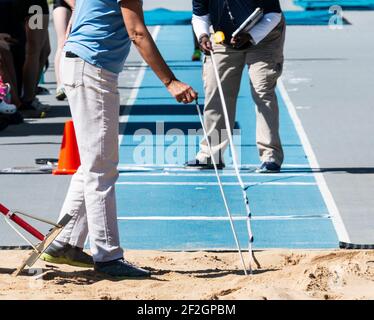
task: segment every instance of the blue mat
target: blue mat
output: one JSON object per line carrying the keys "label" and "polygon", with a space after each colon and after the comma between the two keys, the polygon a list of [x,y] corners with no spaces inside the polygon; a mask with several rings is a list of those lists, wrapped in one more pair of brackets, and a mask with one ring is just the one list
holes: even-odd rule
{"label": "blue mat", "polygon": [[[305,25],[309,26],[328,25],[331,18],[333,15],[326,10],[316,10],[314,11],[288,11],[284,13],[286,19],[287,25]],[[343,19],[343,24],[349,24],[347,20]]]}
{"label": "blue mat", "polygon": [[[145,21],[148,26],[161,25],[190,25],[191,21],[192,13],[189,11],[173,11],[161,8],[145,12]],[[327,25],[332,15],[326,9],[321,11],[288,11],[284,12],[286,20],[288,25]]]}
{"label": "blue mat", "polygon": [[313,0],[294,0],[295,5],[300,6],[307,10],[318,10],[327,9],[334,5],[338,5],[347,10],[374,10],[374,0],[340,0],[336,1],[326,0],[321,0],[317,1]]}

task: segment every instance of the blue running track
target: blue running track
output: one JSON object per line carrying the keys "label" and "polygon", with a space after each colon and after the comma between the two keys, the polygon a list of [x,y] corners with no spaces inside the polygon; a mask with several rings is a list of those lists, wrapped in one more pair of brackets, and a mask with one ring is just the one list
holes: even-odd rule
{"label": "blue running track", "polygon": [[[201,126],[194,105],[177,105],[151,70],[147,69],[132,107],[124,107],[123,112],[129,115],[127,124],[123,124],[122,140],[120,146],[120,177],[116,187],[121,243],[126,248],[135,249],[182,250],[217,249],[235,249],[235,245],[214,172],[184,170],[182,166],[184,161],[193,157],[197,149],[199,137],[188,135],[190,129],[200,130]],[[253,213],[253,230],[255,237],[254,248],[337,248],[338,241],[334,227],[294,125],[280,96],[281,134],[286,157],[284,168],[280,174],[266,175],[255,174],[253,169],[259,163],[255,142],[255,112],[248,85],[248,75],[244,71],[238,106],[236,129],[241,129],[241,135],[236,136],[235,141],[241,144],[240,153],[244,181],[250,185],[248,192]],[[203,85],[201,64],[189,61],[192,51],[192,32],[189,26],[162,27],[157,38],[157,43],[163,55],[178,77],[199,90],[202,102]],[[247,247],[247,237],[245,211],[240,190],[232,166],[222,171],[222,178],[242,247]],[[146,164],[135,162],[134,155],[141,157],[148,153]],[[137,129],[147,129],[144,136],[133,137]],[[178,129],[177,135],[164,135],[169,129]],[[164,162],[170,154],[175,156],[175,161]],[[180,146],[178,154],[171,152],[173,146]],[[230,164],[230,155],[227,151],[227,163]],[[141,151],[142,145],[149,149]],[[189,142],[190,147],[183,147]]]}

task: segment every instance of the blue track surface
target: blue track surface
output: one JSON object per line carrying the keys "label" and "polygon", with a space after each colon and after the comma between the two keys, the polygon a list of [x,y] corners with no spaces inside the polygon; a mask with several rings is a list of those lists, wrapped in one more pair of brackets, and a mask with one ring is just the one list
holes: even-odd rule
{"label": "blue track surface", "polygon": [[[117,196],[121,242],[125,248],[138,249],[192,250],[201,249],[234,249],[235,245],[214,173],[182,170],[181,165],[197,151],[198,137],[186,136],[189,128],[200,129],[200,123],[194,106],[181,106],[177,105],[152,72],[147,70],[133,107],[125,109],[130,112],[128,122],[124,129],[120,150],[120,163],[123,168],[117,186]],[[280,175],[257,175],[249,170],[242,170],[244,181],[251,185],[248,191],[253,213],[253,227],[256,248],[334,248],[338,246],[338,240],[327,209],[319,190],[293,123],[283,102],[280,97],[281,133],[286,156],[284,169]],[[189,83],[202,94],[201,63],[189,62],[192,51],[192,35],[191,28],[186,26],[161,27],[157,42],[162,53],[179,78]],[[241,130],[241,137],[237,136],[234,140],[241,143],[240,153],[241,163],[251,168],[259,162],[255,144],[255,116],[254,105],[248,90],[248,76],[244,71],[242,87],[239,96],[236,128]],[[247,247],[247,237],[244,207],[241,194],[231,167],[222,171],[224,186],[235,221],[242,246]],[[151,161],[137,171],[133,171],[134,154],[138,154],[139,140],[134,139],[133,132],[143,128],[148,128],[148,134],[141,139],[142,143],[151,147]],[[193,147],[185,148],[175,158],[176,163],[164,167],[164,157],[170,143],[183,146],[188,140]],[[164,126],[165,131],[174,128],[180,129],[179,134],[169,139],[165,148],[161,146],[166,137],[162,132],[155,136],[156,128]],[[229,152],[226,163],[230,163]]]}
{"label": "blue track surface", "polygon": [[[327,25],[332,16],[332,14],[327,9],[332,6],[332,2],[337,2],[335,1],[326,1],[329,3],[322,2],[324,5],[321,7],[325,10],[302,11],[285,11],[284,13],[287,25]],[[191,21],[192,13],[189,11],[174,11],[161,8],[145,12],[145,20],[148,26],[163,25],[190,25]],[[297,4],[303,6],[303,7],[308,6],[311,1],[308,1],[307,4],[303,1],[298,1]],[[362,8],[362,5],[354,6]],[[320,3],[322,1],[316,1]],[[370,1],[364,1],[367,3]],[[352,3],[353,1],[349,1]]]}

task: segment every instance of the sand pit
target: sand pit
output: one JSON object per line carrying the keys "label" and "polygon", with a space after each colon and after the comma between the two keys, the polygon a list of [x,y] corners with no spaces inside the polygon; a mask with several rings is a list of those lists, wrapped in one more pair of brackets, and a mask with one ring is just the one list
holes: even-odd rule
{"label": "sand pit", "polygon": [[180,252],[130,251],[125,254],[129,260],[141,266],[153,269],[153,279],[112,281],[96,274],[91,270],[59,265],[53,266],[40,262],[27,274],[14,278],[10,274],[24,257],[26,251],[0,251],[0,299],[374,299],[374,251],[326,251],[271,250],[258,252],[257,257],[263,267],[255,271],[252,276],[244,277],[239,267],[237,253],[195,252],[190,253]]}

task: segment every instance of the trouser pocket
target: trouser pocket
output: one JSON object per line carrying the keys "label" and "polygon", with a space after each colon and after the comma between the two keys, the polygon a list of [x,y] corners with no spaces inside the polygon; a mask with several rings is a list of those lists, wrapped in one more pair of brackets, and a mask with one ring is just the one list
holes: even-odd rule
{"label": "trouser pocket", "polygon": [[68,58],[64,57],[62,65],[61,78],[64,85],[66,87],[74,88],[83,85],[83,74],[84,62],[85,61],[80,58]]}

